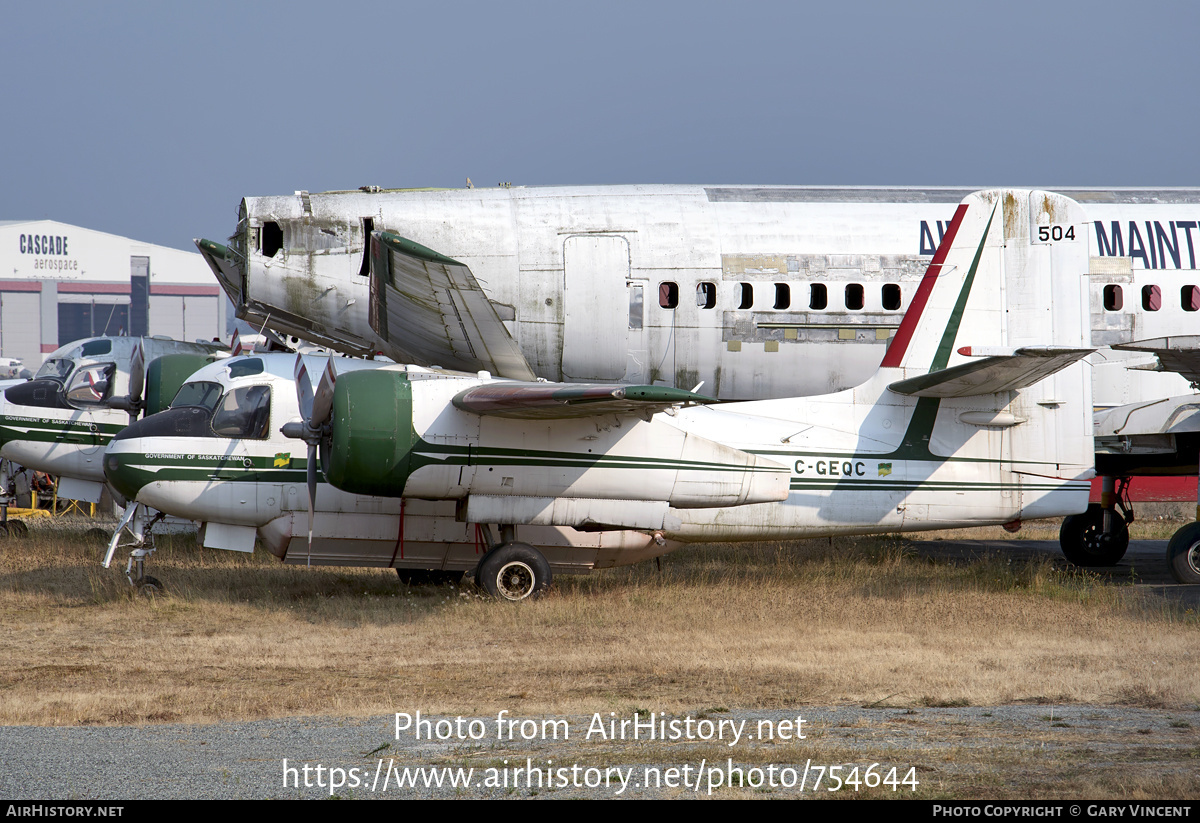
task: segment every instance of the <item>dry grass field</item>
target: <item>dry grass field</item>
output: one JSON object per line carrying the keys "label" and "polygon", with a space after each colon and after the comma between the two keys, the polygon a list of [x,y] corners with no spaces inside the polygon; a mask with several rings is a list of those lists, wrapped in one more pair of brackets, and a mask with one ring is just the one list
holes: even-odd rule
{"label": "dry grass field", "polygon": [[482,600],[472,587],[404,587],[390,570],[284,567],[261,552],[249,556],[197,548],[193,537],[162,539],[151,570],[170,590],[153,601],[133,595],[120,570],[99,568],[101,549],[76,522],[0,544],[0,660],[0,724],[74,725],[220,721],[314,714],[362,717],[418,708],[426,713],[491,714],[501,708],[523,715],[645,710],[679,712],[718,706],[740,709],[848,705],[883,707],[986,706],[1017,703],[1075,703],[1196,710],[1200,707],[1200,623],[1191,611],[1049,562],[1017,563],[1001,555],[968,564],[935,563],[916,556],[899,539],[836,539],[787,544],[696,547],[642,565],[579,577],[559,577],[551,593],[535,602],[512,605]]}

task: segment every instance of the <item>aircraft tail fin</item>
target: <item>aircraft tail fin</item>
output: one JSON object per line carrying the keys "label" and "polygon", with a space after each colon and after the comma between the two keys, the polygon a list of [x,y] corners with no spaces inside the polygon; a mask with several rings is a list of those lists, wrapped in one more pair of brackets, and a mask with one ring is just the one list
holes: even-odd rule
{"label": "aircraft tail fin", "polygon": [[935,453],[950,454],[981,428],[1003,431],[1001,450],[1007,469],[1015,474],[1075,478],[1089,474],[1094,461],[1091,418],[1091,374],[1079,361],[1091,352],[1086,275],[1089,267],[1087,217],[1080,205],[1064,196],[1042,191],[992,190],[974,193],[963,201],[918,288],[876,374],[863,397],[912,397],[940,425],[925,432]]}
{"label": "aircraft tail fin", "polygon": [[[1048,363],[1065,367],[1091,349],[1083,276],[1088,271],[1087,218],[1080,206],[1065,196],[1043,191],[992,190],[973,193],[961,203],[880,364],[889,383],[901,385],[913,378],[980,363],[980,354],[1012,379],[978,381],[979,394],[1016,389],[1028,378],[1040,379],[1056,372]],[[956,391],[967,391],[967,384],[959,382]],[[910,382],[908,394],[918,393]],[[996,368],[986,369],[994,379]],[[967,396],[961,393],[941,396]]]}

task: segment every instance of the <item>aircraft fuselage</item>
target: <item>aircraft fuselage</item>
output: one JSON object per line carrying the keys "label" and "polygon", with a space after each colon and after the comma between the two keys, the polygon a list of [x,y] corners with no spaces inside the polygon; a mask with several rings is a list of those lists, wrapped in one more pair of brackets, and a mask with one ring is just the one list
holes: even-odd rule
{"label": "aircraft fuselage", "polygon": [[[355,192],[245,198],[229,264],[220,278],[243,318],[359,353],[389,350],[371,327],[369,233],[387,231],[468,266],[536,376],[555,381],[610,381],[692,388],[703,381],[705,393],[726,400],[822,394],[856,385],[873,373],[966,189],[651,186]],[[1200,189],[1104,190],[1062,190],[1082,203],[1088,218],[1073,229],[1089,241],[1089,307],[1093,344],[1102,345],[1189,331],[1200,305],[1200,279],[1195,260],[1200,235]],[[1178,377],[1124,370],[1129,358],[1108,358],[1096,371],[1096,403],[1103,406],[1184,391]],[[405,351],[413,362],[468,369]]]}

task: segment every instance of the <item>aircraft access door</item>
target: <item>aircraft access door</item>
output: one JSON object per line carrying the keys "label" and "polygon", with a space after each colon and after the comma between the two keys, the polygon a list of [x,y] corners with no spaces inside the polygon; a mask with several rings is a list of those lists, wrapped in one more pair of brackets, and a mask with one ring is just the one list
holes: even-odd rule
{"label": "aircraft access door", "polygon": [[564,378],[580,380],[620,380],[625,376],[628,344],[627,340],[630,310],[627,283],[630,271],[630,253],[628,241],[620,235],[576,235],[564,240],[564,330],[562,368]]}

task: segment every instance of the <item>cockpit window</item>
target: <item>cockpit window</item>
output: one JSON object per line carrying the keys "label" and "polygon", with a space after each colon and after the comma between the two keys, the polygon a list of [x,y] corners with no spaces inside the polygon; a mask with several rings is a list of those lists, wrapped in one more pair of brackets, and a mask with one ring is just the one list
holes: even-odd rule
{"label": "cockpit window", "polygon": [[108,339],[88,341],[82,346],[81,353],[81,357],[93,357],[112,353],[112,341]]}
{"label": "cockpit window", "polygon": [[105,364],[91,364],[76,371],[67,385],[66,396],[67,402],[74,407],[81,408],[100,406],[111,395],[116,371],[116,364],[109,363]]}
{"label": "cockpit window", "polygon": [[238,388],[227,393],[221,401],[213,417],[212,424],[213,431],[219,436],[243,439],[265,439],[268,435],[271,393],[269,386],[258,385]]}
{"label": "cockpit window", "polygon": [[221,395],[222,388],[219,384],[211,382],[193,382],[184,384],[177,393],[171,404],[170,408],[195,407],[203,408],[211,411],[216,407]]}
{"label": "cockpit window", "polygon": [[53,358],[44,362],[35,375],[35,379],[47,378],[62,381],[66,379],[74,368],[74,364],[72,360],[64,358]]}
{"label": "cockpit window", "polygon": [[228,368],[230,377],[235,378],[263,373],[264,369],[263,362],[260,358],[248,358],[231,362]]}

